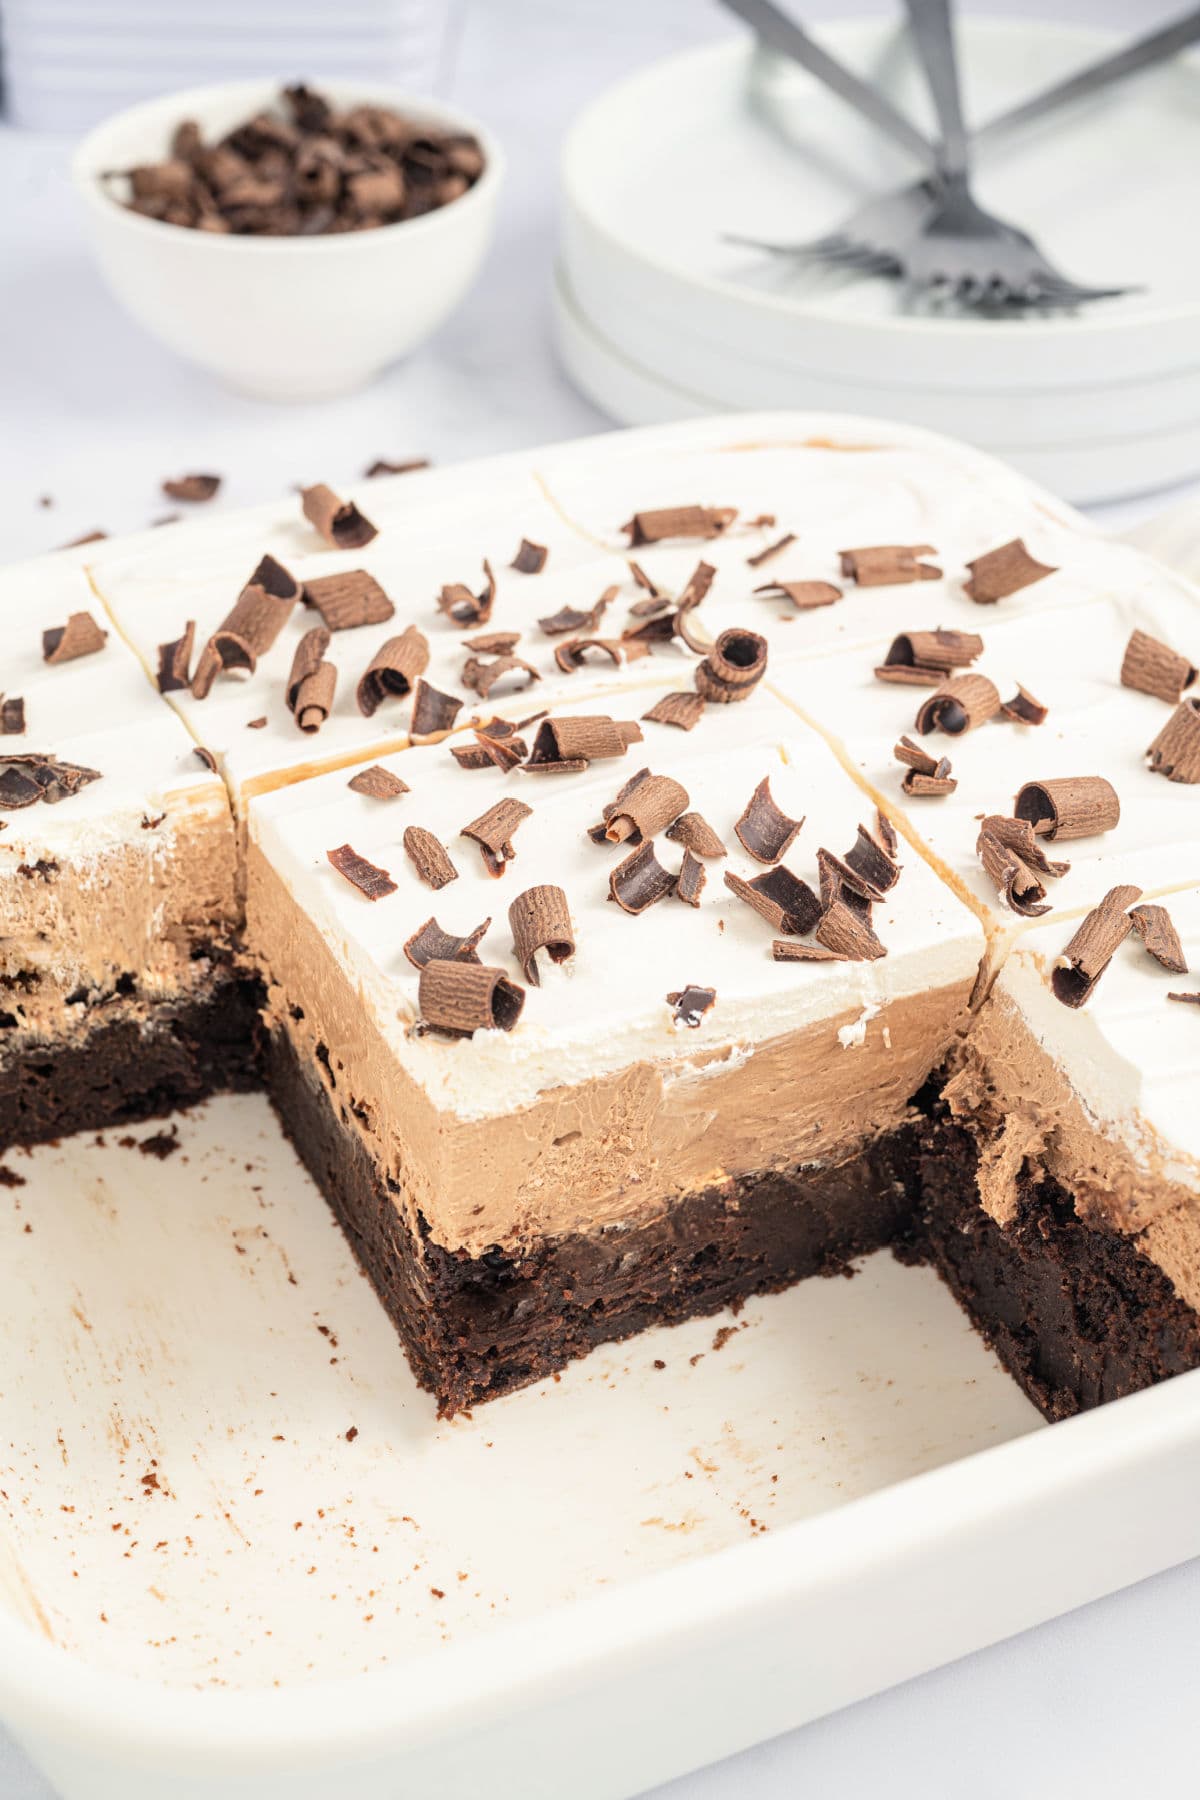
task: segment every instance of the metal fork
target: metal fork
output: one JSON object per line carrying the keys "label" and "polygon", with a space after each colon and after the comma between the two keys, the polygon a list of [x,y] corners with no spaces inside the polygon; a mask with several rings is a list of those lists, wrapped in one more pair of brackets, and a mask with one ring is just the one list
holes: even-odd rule
{"label": "metal fork", "polygon": [[907,248],[904,270],[913,292],[937,300],[956,300],[971,306],[1066,306],[1114,296],[1127,290],[1115,287],[1084,287],[1058,272],[1028,234],[980,206],[971,192],[969,144],[963,114],[951,0],[905,0],[910,27],[932,97],[940,131],[935,199]]}
{"label": "metal fork", "polygon": [[[778,242],[727,233],[727,240],[777,256],[825,262],[866,273],[897,275],[903,273],[904,249],[921,225],[936,197],[933,183],[927,178],[869,199],[854,210],[836,229],[812,240]],[[970,138],[972,153],[989,150],[1018,128],[1040,121],[1076,101],[1088,98],[1134,74],[1168,60],[1200,39],[1200,7],[1177,20],[1104,57],[985,122]],[[786,56],[790,54],[778,39],[771,47]]]}
{"label": "metal fork", "polygon": [[[827,263],[855,272],[896,276],[903,272],[906,249],[936,200],[935,185],[928,177],[862,203],[833,232],[805,241],[775,241],[728,233],[726,240],[781,257]],[[1200,39],[1200,8],[1196,8],[1173,23],[1147,34],[987,121],[971,139],[972,148],[986,150],[1021,126],[1032,124],[1135,73],[1167,60]],[[725,0],[725,4],[754,27],[760,42],[828,83],[826,65],[833,60],[796,23],[767,0]],[[858,78],[834,64],[848,78],[834,89],[849,103],[858,106]],[[871,113],[872,122],[888,131],[891,123]],[[913,150],[911,140],[905,137],[904,149]]]}

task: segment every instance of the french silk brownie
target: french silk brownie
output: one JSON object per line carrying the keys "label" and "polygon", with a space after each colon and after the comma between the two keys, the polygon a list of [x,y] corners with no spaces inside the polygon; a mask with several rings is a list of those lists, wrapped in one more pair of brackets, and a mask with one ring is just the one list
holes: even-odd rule
{"label": "french silk brownie", "polygon": [[142,670],[99,604],[75,558],[61,556],[10,569],[0,579],[0,610],[6,619],[0,702],[0,1148],[185,1104],[212,1090],[250,1080],[253,1010],[236,969],[235,845],[226,788],[195,754],[195,743],[172,714],[149,697]]}
{"label": "french silk brownie", "polygon": [[[2,934],[6,991],[23,995],[2,1068],[23,1094],[23,1137],[164,1109],[217,1086],[262,1083],[394,1320],[417,1375],[448,1412],[517,1387],[603,1341],[836,1269],[884,1243],[933,1262],[1024,1388],[1052,1418],[1199,1363],[1195,1150],[1163,1079],[1190,1068],[1200,851],[1200,601],[1187,585],[970,449],[873,422],[785,416],[706,421],[336,490],[317,484],[277,505],[88,549],[90,589],[69,559],[23,574],[18,591],[46,595],[5,695],[81,692],[29,764],[1,762],[0,862],[15,872]],[[77,954],[53,884],[19,872],[53,860],[75,880],[116,816],[142,937],[106,948],[116,888],[96,885],[94,933]],[[143,838],[206,809],[207,870],[174,884]],[[58,1060],[123,1029],[121,1084],[100,1079],[82,1111]],[[40,641],[88,609],[101,643],[65,662]],[[129,760],[83,746],[110,704]],[[103,780],[54,774],[54,759],[105,771]],[[27,834],[61,818],[60,851]]]}

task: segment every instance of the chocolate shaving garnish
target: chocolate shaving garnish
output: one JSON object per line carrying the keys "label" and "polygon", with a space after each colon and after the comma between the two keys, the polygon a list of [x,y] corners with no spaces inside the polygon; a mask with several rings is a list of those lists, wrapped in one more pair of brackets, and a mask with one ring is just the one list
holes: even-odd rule
{"label": "chocolate shaving garnish", "polygon": [[616,586],[609,586],[589,611],[585,612],[575,608],[564,606],[555,614],[539,619],[538,626],[546,636],[561,636],[569,633],[576,634],[595,631],[604,613],[619,590]]}
{"label": "chocolate shaving garnish", "polygon": [[883,847],[866,827],[859,823],[855,843],[841,861],[866,884],[867,889],[881,896],[891,890],[900,878],[900,867],[891,851]]}
{"label": "chocolate shaving garnish", "polygon": [[668,595],[658,593],[634,602],[629,606],[629,617],[640,620],[659,616],[670,612],[672,604]]}
{"label": "chocolate shaving garnish", "polygon": [[511,796],[505,796],[478,818],[462,828],[460,835],[478,843],[486,871],[492,877],[502,877],[508,864],[515,856],[512,839],[516,830],[524,820],[532,814],[532,807]]}
{"label": "chocolate shaving garnish", "polygon": [[759,568],[790,545],[795,541],[795,534],[790,532],[757,552],[747,557],[747,563],[749,567]]}
{"label": "chocolate shaving garnish", "polygon": [[740,702],[749,697],[766,671],[768,650],[766,640],[756,633],[736,628],[722,632],[704,660],[695,668],[694,679],[696,689],[704,699],[722,703]]}
{"label": "chocolate shaving garnish", "polygon": [[693,729],[703,715],[705,703],[700,694],[689,691],[680,691],[664,695],[640,717],[645,721],[651,721],[689,731]]}
{"label": "chocolate shaving garnish", "polygon": [[195,746],[192,752],[205,767],[215,774],[218,769],[217,761],[213,752],[205,746]]}
{"label": "chocolate shaving garnish", "polygon": [[690,985],[666,996],[667,1004],[674,1008],[674,1023],[694,1029],[699,1027],[703,1015],[712,1008],[716,999],[716,990],[708,987]]}
{"label": "chocolate shaving garnish", "polygon": [[528,753],[524,740],[517,733],[517,728],[509,721],[494,718],[488,724],[475,727],[476,744],[467,748],[452,746],[452,753],[462,768],[474,769],[497,766],[506,773],[525,760]]}
{"label": "chocolate shaving garnish", "polygon": [[701,893],[707,880],[707,874],[703,865],[690,850],[685,850],[683,859],[676,883],[675,898],[693,907],[699,907]]}
{"label": "chocolate shaving garnish", "polygon": [[1013,813],[1017,819],[1028,822],[1036,835],[1050,841],[1091,837],[1115,828],[1121,817],[1120,800],[1107,778],[1095,776],[1057,779],[1026,783],[1015,797]]}
{"label": "chocolate shaving garnish", "polygon": [[65,626],[46,629],[42,634],[43,661],[55,665],[96,653],[104,647],[108,634],[97,625],[89,612],[81,611],[70,615]]}
{"label": "chocolate shaving garnish", "polygon": [[421,969],[417,1001],[425,1026],[455,1036],[470,1036],[478,1029],[512,1030],[519,1018],[524,1004],[524,990],[510,980],[502,969],[462,961],[433,959]]}
{"label": "chocolate shaving garnish", "polygon": [[[608,821],[641,784],[651,778],[649,767],[643,767],[627,779],[620,788],[614,800],[603,805],[601,822],[587,828],[586,834],[595,845],[602,845],[608,841],[607,836]],[[626,841],[633,845],[641,841],[641,833],[636,831],[628,835]]]}
{"label": "chocolate shaving garnish", "polygon": [[519,678],[513,683],[514,691],[529,687],[541,678],[538,670],[525,660],[511,655],[502,655],[487,663],[476,656],[469,657],[464,665],[461,678],[464,685],[486,700],[493,688],[510,676]]}
{"label": "chocolate shaving garnish", "polygon": [[265,728],[268,723],[268,719],[265,714],[247,722],[247,729],[257,730]]}
{"label": "chocolate shaving garnish", "polygon": [[544,949],[554,963],[561,964],[575,954],[575,944],[566,895],[560,887],[553,885],[540,885],[529,888],[517,896],[510,905],[508,917],[513,936],[516,958],[528,981],[534,985],[541,985],[535,953]]}
{"label": "chocolate shaving garnish", "polygon": [[540,725],[524,769],[535,772],[580,772],[593,761],[625,755],[631,744],[643,741],[640,727],[635,721],[617,721],[604,714],[545,719]]}
{"label": "chocolate shaving garnish", "polygon": [[496,583],[490,563],[484,558],[483,567],[486,582],[483,590],[477,595],[462,583],[447,584],[442,587],[437,602],[439,609],[460,626],[469,627],[488,624],[493,609],[496,591]]}
{"label": "chocolate shaving garnish", "polygon": [[964,592],[978,604],[992,604],[1056,572],[1055,567],[1041,563],[1031,556],[1022,539],[1017,538],[967,563],[972,577],[964,583]]}
{"label": "chocolate shaving garnish", "polygon": [[699,812],[689,811],[681,815],[667,830],[665,834],[668,839],[679,843],[699,857],[712,859],[723,857],[727,854],[726,848],[715,831]]}
{"label": "chocolate shaving garnish", "polygon": [[320,666],[330,643],[330,632],[324,627],[314,627],[304,634],[297,645],[285,689],[286,705],[295,714],[297,706],[297,699],[306,680],[313,675]]}
{"label": "chocolate shaving garnish", "polygon": [[90,543],[105,540],[109,537],[109,533],[102,529],[94,529],[66,542],[59,547],[64,549],[84,546]]}
{"label": "chocolate shaving garnish", "polygon": [[329,545],[338,549],[349,550],[362,548],[378,535],[377,530],[362,514],[354,503],[343,501],[326,484],[316,484],[301,490],[302,509],[305,515]]}
{"label": "chocolate shaving garnish", "polygon": [[1078,1009],[1086,1003],[1116,951],[1135,926],[1127,909],[1142,898],[1142,890],[1136,886],[1124,885],[1112,888],[1092,911],[1088,913],[1063,951],[1057,966],[1051,972],[1051,989],[1062,1004]]}
{"label": "chocolate shaving garnish", "polygon": [[[839,900],[849,905],[854,910],[868,914],[872,905],[883,900],[886,890],[878,885],[860,868],[822,847],[817,852],[820,892],[823,905],[827,908]],[[894,885],[894,876],[887,886]]]}
{"label": "chocolate shaving garnish", "polygon": [[540,573],[545,567],[549,553],[547,547],[532,542],[523,537],[510,566],[516,571],[527,574]]}
{"label": "chocolate shaving garnish", "polygon": [[1200,700],[1193,697],[1182,700],[1146,753],[1150,760],[1150,768],[1174,782],[1190,784],[1200,783]]}
{"label": "chocolate shaving garnish", "polygon": [[377,763],[369,766],[349,779],[347,786],[353,791],[374,799],[392,799],[410,791],[407,784],[399,777],[381,765]]}
{"label": "chocolate shaving garnish", "polygon": [[772,798],[768,777],[764,777],[757,786],[734,828],[735,834],[748,854],[758,861],[767,864],[776,863],[784,856],[801,829],[805,819],[794,820],[782,813]]}
{"label": "chocolate shaving garnish", "polygon": [[779,962],[830,962],[847,960],[844,954],[839,951],[817,943],[799,942],[785,939],[774,941],[771,946],[773,960]]}
{"label": "chocolate shaving garnish", "polygon": [[983,651],[983,640],[976,634],[953,630],[903,632],[895,638],[885,657],[884,664],[875,670],[876,678],[885,681],[938,687],[948,672],[971,664]]}
{"label": "chocolate shaving garnish", "polygon": [[158,646],[158,686],[160,693],[164,694],[185,689],[189,686],[191,660],[194,642],[195,622],[189,620],[181,636],[176,639]]}
{"label": "chocolate shaving garnish", "polygon": [[1187,973],[1188,966],[1180,939],[1167,910],[1162,905],[1147,904],[1130,907],[1129,917],[1147,952],[1163,967],[1173,973]]}
{"label": "chocolate shaving garnish", "polygon": [[669,605],[665,611],[658,607],[623,628],[621,640],[630,659],[649,653],[655,644],[670,642],[677,636],[701,653],[708,648],[707,641],[695,639],[687,622],[687,614]]}
{"label": "chocolate shaving garnish", "polygon": [[522,634],[520,631],[504,631],[480,634],[463,640],[464,648],[486,655],[507,655],[513,651]]}
{"label": "chocolate shaving garnish", "polygon": [[894,585],[941,578],[942,569],[919,559],[934,552],[932,545],[922,544],[907,546],[899,545],[862,547],[839,551],[841,574],[861,586]]}
{"label": "chocolate shaving garnish", "polygon": [[328,860],[338,872],[370,901],[375,901],[396,891],[397,884],[391,879],[386,870],[378,867],[357,853],[347,843],[326,852]]}
{"label": "chocolate shaving garnish", "polygon": [[35,780],[20,769],[12,766],[0,766],[0,810],[17,810],[37,802],[42,798],[42,789]]}
{"label": "chocolate shaving garnish", "polygon": [[460,767],[467,771],[476,771],[499,766],[484,747],[479,744],[460,746],[451,746],[451,753]]}
{"label": "chocolate shaving garnish", "polygon": [[685,788],[675,779],[643,771],[633,782],[627,783],[610,807],[605,807],[605,838],[612,843],[652,838],[675,822],[688,806],[689,797]]}
{"label": "chocolate shaving garnish", "polygon": [[647,593],[650,599],[668,603],[670,598],[661,590],[653,579],[636,561],[629,559],[627,565],[634,582]]}
{"label": "chocolate shaving garnish", "polygon": [[1197,680],[1197,669],[1188,660],[1145,632],[1135,628],[1125,650],[1120,676],[1122,685],[1174,704],[1180,702],[1183,692]]}
{"label": "chocolate shaving garnish", "polygon": [[938,729],[950,735],[959,735],[976,728],[999,713],[1001,706],[998,690],[989,678],[980,674],[968,674],[954,677],[922,703],[916,717],[915,728],[924,735]]}
{"label": "chocolate shaving garnish", "polygon": [[886,814],[877,808],[875,816],[876,834],[886,853],[898,866],[899,839],[894,826]]}
{"label": "chocolate shaving garnish", "polygon": [[853,961],[874,961],[887,955],[886,949],[873,930],[868,917],[860,910],[851,906],[844,898],[834,900],[823,912],[815,927],[814,935],[818,943],[841,959]]}
{"label": "chocolate shaving garnish", "polygon": [[203,647],[192,676],[191,691],[198,700],[206,698],[218,674],[241,670],[254,674],[259,657],[269,651],[291,614],[301,589],[290,573],[270,555],[262,557],[228,615]]}
{"label": "chocolate shaving garnish", "polygon": [[1046,889],[1039,875],[1058,879],[1069,871],[1070,863],[1050,860],[1035,836],[1032,825],[1026,820],[990,814],[981,821],[976,847],[985,871],[1012,911],[1026,917],[1042,916],[1051,909],[1045,902]]}
{"label": "chocolate shaving garnish", "polygon": [[818,580],[789,581],[779,581],[763,584],[753,589],[754,593],[788,600],[797,611],[816,610],[833,604],[843,597],[843,591],[834,584]]}
{"label": "chocolate shaving garnish", "polygon": [[374,577],[365,570],[353,570],[307,580],[303,590],[305,603],[315,608],[332,632],[385,622],[394,616],[394,604]]}
{"label": "chocolate shaving garnish", "polygon": [[430,468],[430,460],[426,458],[414,458],[406,461],[395,462],[377,458],[364,472],[365,478],[375,478],[387,475],[401,475]]}
{"label": "chocolate shaving garnish", "polygon": [[456,961],[479,963],[478,946],[492,923],[490,917],[466,936],[458,937],[446,932],[432,916],[403,944],[403,952],[408,961],[418,968],[423,968],[432,960]]}
{"label": "chocolate shaving garnish", "polygon": [[0,697],[0,736],[21,735],[25,732],[26,726],[24,697],[19,696]]}
{"label": "chocolate shaving garnish", "polygon": [[616,666],[620,666],[623,659],[623,648],[620,641],[593,637],[562,640],[555,647],[554,655],[556,664],[564,674],[572,674],[581,666],[590,652],[598,652],[605,656]]}
{"label": "chocolate shaving garnish", "polygon": [[702,560],[696,566],[676,601],[677,614],[686,614],[700,605],[711,588],[716,572],[714,566]]}
{"label": "chocolate shaving garnish", "polygon": [[403,847],[413,863],[419,877],[437,891],[459,877],[458,873],[442,844],[430,831],[418,826],[408,826],[403,835]]}
{"label": "chocolate shaving garnish", "polygon": [[61,761],[51,754],[34,752],[8,753],[0,752],[0,810],[17,810],[40,801],[51,806],[72,797],[91,782],[101,778],[101,771]]}
{"label": "chocolate shaving garnish", "polygon": [[403,698],[413,691],[414,685],[429,663],[430,654],[428,641],[416,626],[410,625],[399,635],[388,639],[378,648],[360,679],[356,691],[358,709],[364,717],[371,717],[387,698]]}
{"label": "chocolate shaving garnish", "polygon": [[677,879],[658,862],[652,842],[646,841],[611,871],[609,880],[610,896],[626,913],[636,916],[672,893]]}
{"label": "chocolate shaving garnish", "polygon": [[654,543],[671,538],[715,538],[727,530],[737,516],[737,508],[717,508],[692,505],[666,508],[636,513],[621,529],[628,534],[631,548]]}
{"label": "chocolate shaving garnish", "polygon": [[894,755],[907,769],[901,785],[906,794],[919,797],[952,792],[957,786],[957,781],[950,773],[951,766],[948,759],[935,757],[908,737],[903,735],[894,747]]}
{"label": "chocolate shaving garnish", "polygon": [[1000,711],[1002,716],[1015,722],[1037,726],[1043,724],[1048,716],[1049,710],[1044,704],[1036,700],[1022,685],[1018,684],[1017,694],[1010,700],[1002,704]]}
{"label": "chocolate shaving garnish", "polygon": [[1200,1005],[1200,990],[1192,991],[1168,991],[1166,998],[1171,1001]]}
{"label": "chocolate shaving garnish", "polygon": [[161,485],[163,493],[169,498],[177,501],[191,503],[204,503],[215,497],[221,485],[221,477],[213,474],[191,474],[175,479],[164,479]]}
{"label": "chocolate shaving garnish", "polygon": [[[316,666],[302,675],[295,689],[295,699],[292,709],[296,724],[305,733],[312,734],[319,730],[331,712],[337,685],[337,669],[329,661],[319,661]],[[296,652],[298,657],[304,640]]]}
{"label": "chocolate shaving garnish", "polygon": [[739,898],[754,909],[772,928],[791,936],[805,936],[813,929],[822,912],[821,902],[808,883],[795,875],[783,865],[779,864],[748,881],[730,871],[724,873],[724,884]]}
{"label": "chocolate shaving garnish", "polygon": [[461,698],[440,691],[425,681],[423,677],[418,677],[413,687],[413,702],[410,726],[410,737],[414,743],[425,743],[440,737],[451,729],[464,702]]}
{"label": "chocolate shaving garnish", "polygon": [[302,597],[303,590],[300,582],[271,554],[265,553],[260,560],[245,586],[260,588],[272,598],[288,602],[289,608]]}

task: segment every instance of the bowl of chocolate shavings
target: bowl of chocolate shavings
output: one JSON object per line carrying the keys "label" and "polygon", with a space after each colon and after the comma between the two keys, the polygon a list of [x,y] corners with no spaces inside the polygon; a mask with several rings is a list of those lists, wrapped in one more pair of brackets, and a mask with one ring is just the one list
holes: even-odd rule
{"label": "bowl of chocolate shavings", "polygon": [[100,267],[115,297],[159,341],[242,391],[277,401],[330,397],[363,385],[432,334],[468,290],[491,239],[502,176],[502,154],[483,126],[451,107],[342,81],[327,89],[238,81],[172,95],[121,112],[91,132],[77,149],[72,170]]}

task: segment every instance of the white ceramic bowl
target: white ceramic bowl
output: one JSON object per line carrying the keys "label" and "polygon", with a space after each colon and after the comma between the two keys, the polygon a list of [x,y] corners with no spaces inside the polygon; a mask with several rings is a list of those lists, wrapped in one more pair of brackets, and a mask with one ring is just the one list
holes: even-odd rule
{"label": "white ceramic bowl", "polygon": [[439,128],[473,132],[484,150],[485,170],[467,194],[431,214],[361,232],[304,238],[224,236],[169,225],[134,213],[114,198],[101,175],[165,157],[173,129],[183,118],[195,118],[206,136],[219,136],[274,100],[282,83],[246,80],[178,92],[119,113],[88,134],[74,155],[73,176],[85,204],[90,236],[103,273],[115,296],[147,331],[174,350],[242,391],[273,400],[313,400],[359,387],[429,337],[466,293],[490,241],[504,166],[495,139],[476,121],[456,109],[373,84],[340,82],[322,85],[336,104],[379,102]]}

